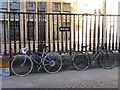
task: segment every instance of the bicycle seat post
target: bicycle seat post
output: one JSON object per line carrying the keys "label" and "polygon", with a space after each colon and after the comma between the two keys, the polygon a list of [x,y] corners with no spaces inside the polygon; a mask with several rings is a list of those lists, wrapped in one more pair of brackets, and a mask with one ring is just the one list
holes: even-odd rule
{"label": "bicycle seat post", "polygon": [[44,47],[42,50],[42,57],[44,57],[45,49]]}

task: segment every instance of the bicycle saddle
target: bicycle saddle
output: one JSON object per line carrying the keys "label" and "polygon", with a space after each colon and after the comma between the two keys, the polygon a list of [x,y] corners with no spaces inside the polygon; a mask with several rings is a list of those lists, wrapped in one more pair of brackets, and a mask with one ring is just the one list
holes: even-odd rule
{"label": "bicycle saddle", "polygon": [[89,46],[88,44],[87,46],[83,46],[83,48],[88,48]]}
{"label": "bicycle saddle", "polygon": [[45,45],[46,44],[42,44],[40,45],[42,49],[49,47]]}

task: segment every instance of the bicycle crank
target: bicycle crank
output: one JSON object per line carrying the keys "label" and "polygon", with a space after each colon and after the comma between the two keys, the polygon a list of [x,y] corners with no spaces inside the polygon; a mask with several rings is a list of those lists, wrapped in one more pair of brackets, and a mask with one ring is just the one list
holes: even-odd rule
{"label": "bicycle crank", "polygon": [[41,64],[37,69],[38,72],[42,67]]}
{"label": "bicycle crank", "polygon": [[50,66],[53,67],[54,67],[56,63],[55,62],[53,59],[51,62],[50,60]]}
{"label": "bicycle crank", "polygon": [[91,64],[93,65],[98,61],[93,60],[91,60]]}

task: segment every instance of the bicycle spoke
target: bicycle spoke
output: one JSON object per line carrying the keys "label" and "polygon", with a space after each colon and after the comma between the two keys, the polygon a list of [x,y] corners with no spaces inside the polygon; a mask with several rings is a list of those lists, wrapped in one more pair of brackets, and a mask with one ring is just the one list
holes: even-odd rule
{"label": "bicycle spoke", "polygon": [[99,61],[101,66],[106,69],[111,69],[116,66],[117,62],[116,58],[114,54],[114,53],[107,51],[105,51],[102,56],[100,60]]}
{"label": "bicycle spoke", "polygon": [[73,62],[72,62],[74,67],[78,70],[86,70],[89,66],[89,61],[84,54],[80,54],[82,55],[77,55],[73,57]]}
{"label": "bicycle spoke", "polygon": [[[62,60],[61,60],[61,57],[57,53],[50,53],[46,55],[46,57],[44,58],[44,62],[43,63],[44,64],[44,68],[48,73],[55,73],[58,72],[61,68],[62,67]],[[49,65],[48,65],[48,62],[46,62],[46,59],[48,61],[47,59],[51,59],[49,60]],[[46,65],[47,64],[47,65]]]}
{"label": "bicycle spoke", "polygon": [[15,75],[16,74],[18,76],[24,76],[28,75],[31,71],[33,67],[33,63],[28,57],[27,59],[25,55],[19,55],[14,59],[13,60],[11,63],[11,69]]}

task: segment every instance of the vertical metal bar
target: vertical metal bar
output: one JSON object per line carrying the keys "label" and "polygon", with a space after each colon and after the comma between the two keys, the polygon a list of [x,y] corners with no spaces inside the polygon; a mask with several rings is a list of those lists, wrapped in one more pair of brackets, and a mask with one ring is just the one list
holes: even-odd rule
{"label": "vertical metal bar", "polygon": [[96,40],[96,15],[94,15],[95,20],[94,21],[94,30],[93,43],[93,54],[95,52],[95,48]]}
{"label": "vertical metal bar", "polygon": [[[39,26],[40,24],[39,29],[39,36],[40,44],[43,44],[42,38],[43,36],[43,31],[42,33],[43,27],[43,23],[42,18],[42,14],[40,12],[40,18],[39,16],[40,22]],[[41,45],[40,47],[40,52],[41,50]]]}
{"label": "vertical metal bar", "polygon": [[114,34],[115,30],[114,28],[115,26],[115,16],[113,16],[113,27],[112,40],[112,50],[114,50],[114,36],[115,32]]}
{"label": "vertical metal bar", "polygon": [[[118,39],[119,43],[119,50],[118,50],[120,54],[120,33],[119,35],[118,34],[119,41]],[[119,30],[119,34],[120,32]]]}
{"label": "vertical metal bar", "polygon": [[45,17],[45,13],[43,13],[44,18],[43,21],[44,25],[43,23],[44,27],[43,28],[44,40],[44,44],[46,44],[46,30],[45,25],[46,27]]}
{"label": "vertical metal bar", "polygon": [[89,44],[89,51],[91,51],[91,34],[92,28],[91,30],[92,22],[92,16],[90,16],[90,32],[89,41],[90,39]]}
{"label": "vertical metal bar", "polygon": [[119,37],[119,54],[120,52],[120,35]]}
{"label": "vertical metal bar", "polygon": [[81,49],[82,47],[81,51],[83,52],[83,41],[84,29],[84,14],[82,17],[82,40]]}
{"label": "vertical metal bar", "polygon": [[79,25],[79,19],[80,19],[78,14],[78,50],[76,51],[79,51],[79,45],[80,41],[79,43],[80,36],[79,38],[80,34],[79,32],[81,31],[79,29],[80,25],[79,27],[80,23]]}
{"label": "vertical metal bar", "polygon": [[37,14],[38,18],[38,52],[40,52],[40,36],[39,38],[40,32],[40,25],[39,27],[40,23],[40,20],[39,22],[40,17],[39,16],[40,14],[39,13]]}
{"label": "vertical metal bar", "polygon": [[[100,43],[100,14],[98,17],[98,41],[97,39],[98,43],[97,41],[97,47]],[[98,50],[98,47],[97,48]]]}
{"label": "vertical metal bar", "polygon": [[12,45],[11,44],[11,23],[10,19],[11,15],[10,17],[11,14],[9,12],[9,47],[10,55],[10,59],[12,57],[11,52]]}
{"label": "vertical metal bar", "polygon": [[73,19],[74,21],[74,23],[73,21],[74,25],[73,27],[74,33],[73,31],[74,38],[73,43],[74,41],[73,45],[74,49],[75,52],[75,48],[76,46],[75,45],[75,14]]}
{"label": "vertical metal bar", "polygon": [[59,51],[59,25],[58,21],[59,21],[58,17],[58,13],[57,15],[57,51]]}
{"label": "vertical metal bar", "polygon": [[35,25],[35,16],[34,15],[36,14],[33,14],[33,52],[35,52],[35,35],[36,37],[35,32],[35,27],[34,29]]}
{"label": "vertical metal bar", "polygon": [[[104,38],[106,38],[104,39],[105,41],[104,42],[105,42],[105,49],[108,49],[108,46],[107,46],[107,36],[108,36],[107,33],[109,31],[107,29],[108,29],[108,27],[106,23],[107,23],[108,20],[108,16],[104,16],[104,19],[105,19],[104,22],[105,25],[104,25],[104,29],[105,31],[104,31]],[[106,20],[106,21],[105,21]],[[105,22],[106,22],[106,23]]]}
{"label": "vertical metal bar", "polygon": [[18,13],[19,19],[19,23],[18,27],[19,33],[19,51],[20,53],[21,45],[21,38],[20,25],[20,13]]}
{"label": "vertical metal bar", "polygon": [[[73,15],[69,15],[70,17],[70,50],[71,52],[71,16]],[[72,53],[70,53],[70,54],[71,54]]]}
{"label": "vertical metal bar", "polygon": [[[61,38],[62,38],[61,43],[62,45],[61,44],[62,50],[63,51],[64,50],[63,41],[63,31],[61,31]],[[63,26],[63,20],[62,22],[63,18],[63,15],[61,15],[61,26]]]}
{"label": "vertical metal bar", "polygon": [[112,32],[111,27],[111,15],[110,18],[110,26],[109,37],[109,51],[111,47],[111,37],[112,39],[111,34],[111,30]]}
{"label": "vertical metal bar", "polygon": [[107,25],[105,30],[106,30],[104,33],[106,33],[105,36],[106,34],[105,39],[105,49],[109,48],[107,46],[107,27]]}
{"label": "vertical metal bar", "polygon": [[117,33],[115,33],[116,35],[116,45],[115,50],[117,50],[118,46],[117,48],[118,44],[117,41],[118,43],[117,38],[118,38]]}
{"label": "vertical metal bar", "polygon": [[[68,51],[67,46],[67,30],[66,33],[66,51]],[[67,26],[67,15],[65,15],[65,18],[66,22],[65,20],[66,24],[66,28]]]}
{"label": "vertical metal bar", "polygon": [[[118,31],[117,29],[115,35],[116,33],[116,50],[118,50]],[[119,16],[116,17],[119,18]],[[117,21],[118,23],[118,20]]]}
{"label": "vertical metal bar", "polygon": [[29,17],[30,14],[28,12],[28,24],[27,22],[28,26],[28,30],[27,28],[28,32],[27,35],[28,33],[28,44],[29,52],[31,50],[30,43],[30,27],[29,29],[30,25],[30,15]]}
{"label": "vertical metal bar", "polygon": [[50,40],[50,34],[51,36],[50,31],[50,14],[48,14],[48,41],[49,51],[51,51],[51,46],[50,43],[51,45]]}
{"label": "vertical metal bar", "polygon": [[[61,31],[61,46],[62,52],[64,50],[63,41],[63,31]],[[62,16],[63,16],[61,13],[61,28],[63,25],[63,20],[62,22],[63,18]]]}
{"label": "vertical metal bar", "polygon": [[7,54],[7,50],[6,41],[6,24],[5,17],[6,13],[2,13],[4,14],[4,54],[6,55]]}
{"label": "vertical metal bar", "polygon": [[89,35],[90,33],[89,38],[89,51],[91,51],[91,47],[92,49],[91,44],[91,32],[92,20],[92,16],[90,16],[90,31]]}
{"label": "vertical metal bar", "polygon": [[15,13],[13,13],[14,17],[14,50],[16,54],[16,22],[15,17]]}
{"label": "vertical metal bar", "polygon": [[[88,15],[86,15],[86,39],[85,37],[86,41],[85,44],[87,47],[87,31],[88,27],[87,29],[88,24],[87,26],[88,18],[87,19]],[[86,50],[87,52],[87,48],[85,48]]]}
{"label": "vertical metal bar", "polygon": [[26,40],[25,35],[26,37],[25,26],[25,13],[23,13],[23,42],[24,40],[23,44],[24,42],[24,47],[26,47]]}
{"label": "vertical metal bar", "polygon": [[55,36],[54,24],[54,14],[52,15],[53,23],[53,51],[55,51],[55,37],[54,34]]}
{"label": "vertical metal bar", "polygon": [[104,16],[102,16],[102,46],[104,42]]}

